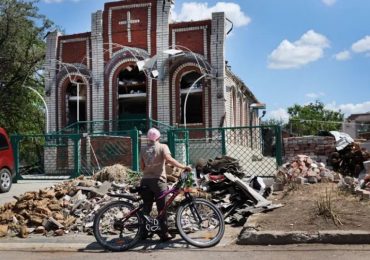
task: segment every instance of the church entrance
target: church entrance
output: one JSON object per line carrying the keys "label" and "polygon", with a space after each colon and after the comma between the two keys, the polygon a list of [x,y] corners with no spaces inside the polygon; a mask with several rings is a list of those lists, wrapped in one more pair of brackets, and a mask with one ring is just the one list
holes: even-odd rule
{"label": "church entrance", "polygon": [[132,121],[133,125],[135,120],[146,119],[147,115],[147,98],[146,77],[144,73],[139,71],[137,65],[129,65],[119,73],[117,80],[118,82],[118,119],[122,121],[127,121],[120,123],[120,129],[122,130],[126,128],[127,122],[128,121]]}

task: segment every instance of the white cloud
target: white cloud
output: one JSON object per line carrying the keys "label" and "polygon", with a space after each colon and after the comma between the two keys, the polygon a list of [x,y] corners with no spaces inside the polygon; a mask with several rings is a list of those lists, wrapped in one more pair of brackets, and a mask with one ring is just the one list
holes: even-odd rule
{"label": "white cloud", "polygon": [[352,51],[356,52],[357,53],[370,52],[370,36],[368,35],[356,42],[352,45]]}
{"label": "white cloud", "polygon": [[350,52],[346,50],[347,51],[343,51],[338,53],[334,55],[334,58],[339,61],[343,61],[351,59],[351,54]]}
{"label": "white cloud", "polygon": [[280,109],[269,111],[268,113],[268,117],[271,119],[281,120],[281,121],[285,122],[285,123],[289,121],[289,114],[288,114],[286,109],[282,108],[278,108]]}
{"label": "white cloud", "polygon": [[218,2],[216,5],[208,7],[208,3],[188,2],[190,3],[183,3],[181,9],[180,13],[177,13],[173,10],[171,11],[172,15],[172,19],[175,21],[184,21],[199,20],[210,19],[213,12],[225,12],[227,18],[233,22],[235,27],[239,27],[247,25],[251,22],[251,18],[246,15],[241,9],[239,5],[234,3]]}
{"label": "white cloud", "polygon": [[337,0],[322,0],[323,3],[328,6],[331,6],[335,4]]}
{"label": "white cloud", "polygon": [[298,68],[315,61],[323,57],[324,53],[324,49],[329,47],[330,43],[327,37],[312,30],[309,30],[298,40],[293,43],[285,39],[280,44],[276,49],[272,51],[268,58],[268,67],[272,69],[285,69]]}
{"label": "white cloud", "polygon": [[365,113],[370,112],[370,101],[366,101],[366,102],[355,104],[351,103],[345,104],[336,104],[336,102],[333,102],[326,105],[326,108],[329,109],[339,111],[339,110],[347,116],[352,115],[350,114]]}
{"label": "white cloud", "polygon": [[325,96],[325,93],[321,92],[317,93],[308,93],[305,95],[307,98],[314,99],[319,99],[317,98],[321,97]]}

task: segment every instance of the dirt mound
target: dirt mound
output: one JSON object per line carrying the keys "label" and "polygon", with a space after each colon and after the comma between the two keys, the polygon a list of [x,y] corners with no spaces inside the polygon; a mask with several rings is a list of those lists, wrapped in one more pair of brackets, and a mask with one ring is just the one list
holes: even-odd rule
{"label": "dirt mound", "polygon": [[[362,198],[348,192],[344,192],[337,188],[337,184],[333,183],[320,183],[313,185],[298,185],[286,187],[285,191],[277,193],[270,199],[277,203],[282,203],[284,206],[273,211],[253,216],[258,230],[304,231],[311,231],[313,232],[325,230],[363,230],[370,231],[369,219],[370,215],[370,201],[361,199]],[[321,212],[323,203],[329,209],[322,215]],[[330,210],[339,221],[334,221],[330,215]]]}

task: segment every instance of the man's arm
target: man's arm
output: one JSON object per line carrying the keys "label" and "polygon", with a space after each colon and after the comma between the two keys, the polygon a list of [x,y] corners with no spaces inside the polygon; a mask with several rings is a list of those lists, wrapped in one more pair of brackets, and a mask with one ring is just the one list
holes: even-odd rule
{"label": "man's arm", "polygon": [[191,172],[192,170],[193,169],[189,166],[184,165],[180,163],[171,156],[171,154],[167,153],[165,153],[164,156],[167,163],[172,164],[170,165],[186,170],[184,171],[188,171]]}

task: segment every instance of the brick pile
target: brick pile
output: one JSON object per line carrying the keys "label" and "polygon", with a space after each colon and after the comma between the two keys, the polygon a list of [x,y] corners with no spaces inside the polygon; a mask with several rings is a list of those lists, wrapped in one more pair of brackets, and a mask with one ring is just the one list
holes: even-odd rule
{"label": "brick pile", "polygon": [[332,182],[339,178],[339,175],[332,171],[327,168],[324,163],[315,161],[307,155],[298,155],[289,162],[285,164],[278,170],[277,175],[277,183],[285,184],[286,183],[294,182],[299,184],[325,182]]}
{"label": "brick pile", "polygon": [[68,181],[37,191],[27,192],[20,196],[15,197],[16,201],[0,205],[0,237],[7,236],[18,236],[24,238],[28,237],[30,233],[43,234],[49,236],[61,236],[69,232],[82,232],[91,233],[93,222],[94,214],[103,205],[113,199],[107,193],[117,193],[128,192],[129,188],[136,185],[141,177],[138,173],[131,170],[121,165],[114,165],[114,166],[103,168],[103,170],[95,174],[92,179],[87,179],[83,177]]}
{"label": "brick pile", "polygon": [[289,161],[293,160],[297,155],[303,154],[309,156],[313,160],[319,162],[326,162],[328,158],[332,153],[336,151],[336,143],[334,137],[328,136],[306,136],[302,137],[294,137],[284,138],[284,160]]}

